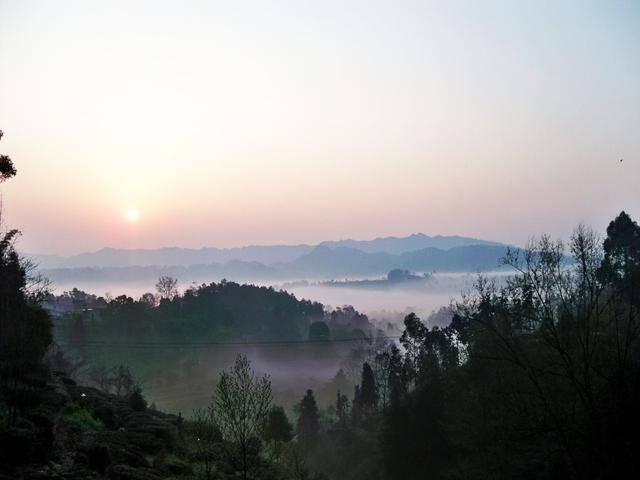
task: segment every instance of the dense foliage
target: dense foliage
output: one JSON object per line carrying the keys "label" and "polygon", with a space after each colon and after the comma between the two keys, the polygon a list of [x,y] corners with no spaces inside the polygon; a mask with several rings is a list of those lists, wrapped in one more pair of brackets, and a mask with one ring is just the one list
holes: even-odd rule
{"label": "dense foliage", "polygon": [[324,314],[322,304],[298,299],[289,294],[269,288],[224,281],[190,288],[182,295],[177,295],[177,291],[167,293],[176,287],[170,285],[159,287],[159,295],[145,294],[138,300],[123,295],[104,302],[95,301],[94,308],[80,310],[61,319],[59,323],[68,330],[68,340],[112,342],[163,341],[186,342],[192,341],[255,340],[292,340],[306,337],[310,323]]}
{"label": "dense foliage", "polygon": [[[361,385],[356,388],[350,425],[338,417],[324,429],[315,449],[306,457],[313,469],[327,474],[330,478],[537,479],[631,478],[639,473],[638,442],[640,387],[640,326],[638,289],[640,285],[640,227],[623,212],[610,224],[603,246],[592,232],[582,226],[577,229],[568,247],[576,262],[569,267],[564,260],[564,246],[545,237],[525,251],[508,254],[505,261],[519,272],[500,288],[480,278],[476,291],[459,304],[450,326],[428,328],[414,315],[407,316],[400,347],[392,346],[379,352],[373,374],[370,365],[364,364]],[[344,400],[339,396],[335,411],[344,412]],[[372,393],[372,377],[376,379]]]}

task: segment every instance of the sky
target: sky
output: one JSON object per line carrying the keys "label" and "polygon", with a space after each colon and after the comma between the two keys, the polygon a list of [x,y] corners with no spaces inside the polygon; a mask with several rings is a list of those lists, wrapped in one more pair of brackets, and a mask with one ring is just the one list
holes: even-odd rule
{"label": "sky", "polygon": [[28,252],[70,254],[106,247],[139,248],[314,243],[327,239],[366,238],[414,233],[467,235],[521,245],[541,232],[565,239],[580,221],[600,231],[623,209],[640,220],[640,1],[327,1],[61,1],[0,0],[0,127],[5,133],[0,152],[12,156],[19,175],[1,185],[4,224],[22,229],[20,248]]}

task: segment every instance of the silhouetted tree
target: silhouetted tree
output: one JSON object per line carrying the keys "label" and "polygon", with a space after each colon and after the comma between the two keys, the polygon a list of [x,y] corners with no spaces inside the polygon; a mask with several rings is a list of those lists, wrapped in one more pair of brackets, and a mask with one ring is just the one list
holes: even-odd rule
{"label": "silhouetted tree", "polygon": [[340,429],[344,430],[348,427],[349,409],[349,402],[347,396],[343,394],[338,390],[337,392],[335,408],[336,409],[337,425]]}
{"label": "silhouetted tree", "polygon": [[635,273],[640,264],[640,226],[634,221],[623,211],[607,226],[607,237],[604,242],[603,246],[604,250],[604,257],[601,267],[598,272],[605,281],[620,280],[627,278]]}
{"label": "silhouetted tree", "polygon": [[[0,231],[0,397],[4,397],[11,411],[9,421],[13,422],[17,408],[31,401],[34,395],[30,392],[33,376],[43,369],[42,359],[52,340],[50,319],[47,313],[39,306],[38,301],[46,292],[30,289],[30,276],[33,266],[20,258],[14,247],[14,240],[20,234],[16,229],[5,232]],[[15,175],[16,171],[9,157],[3,155],[0,159],[0,183]],[[2,214],[0,210],[0,230],[2,227]]]}
{"label": "silhouetted tree", "polygon": [[270,442],[287,442],[291,440],[293,435],[293,428],[287,417],[287,416],[282,406],[273,406],[269,412],[263,434],[265,441]]}
{"label": "silhouetted tree", "polygon": [[598,271],[598,277],[603,283],[613,285],[621,294],[625,295],[636,308],[640,308],[640,226],[623,211],[607,227],[607,237],[603,243],[604,255],[601,267]]}
{"label": "silhouetted tree", "polygon": [[369,363],[365,362],[363,365],[361,379],[361,398],[363,406],[369,411],[374,411],[376,407],[378,396],[373,371]]}
{"label": "silhouetted tree", "polygon": [[133,388],[132,392],[129,396],[128,400],[131,407],[134,411],[142,412],[147,409],[147,402],[144,397],[142,393],[142,388],[138,385]]}
{"label": "silhouetted tree", "polygon": [[160,299],[166,299],[170,300],[179,294],[177,287],[178,282],[175,278],[168,276],[161,276],[156,284],[156,290]]}
{"label": "silhouetted tree", "polygon": [[[0,155],[0,183],[1,183],[12,177],[16,175],[17,171],[14,166],[12,161],[9,156],[5,155]],[[0,141],[4,135],[3,131],[0,129]]]}
{"label": "silhouetted tree", "polygon": [[300,404],[300,413],[297,426],[297,431],[300,443],[306,447],[312,446],[316,441],[318,437],[320,429],[319,413],[312,389],[308,389]]}
{"label": "silhouetted tree", "polygon": [[351,419],[353,427],[358,427],[362,425],[364,417],[364,414],[361,395],[361,388],[359,384],[354,386],[354,395],[352,403],[351,414]]}
{"label": "silhouetted tree", "polygon": [[148,292],[143,294],[140,298],[140,302],[150,307],[151,307],[155,306],[157,302],[156,297],[153,293]]}

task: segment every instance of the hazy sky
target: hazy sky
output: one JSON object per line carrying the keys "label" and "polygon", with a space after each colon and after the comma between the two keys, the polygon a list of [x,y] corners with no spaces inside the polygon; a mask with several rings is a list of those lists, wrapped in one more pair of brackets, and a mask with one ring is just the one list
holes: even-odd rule
{"label": "hazy sky", "polygon": [[[23,229],[22,250],[70,254],[102,247],[225,246],[266,243],[290,243],[413,233],[470,235],[520,244],[541,231],[563,237],[581,220],[601,230],[621,208],[640,218],[640,5],[638,1],[461,2],[349,1],[52,1],[0,0],[0,128],[5,131],[0,153],[11,155],[20,173],[1,186],[6,223]],[[138,210],[139,220],[126,219],[125,211]]]}

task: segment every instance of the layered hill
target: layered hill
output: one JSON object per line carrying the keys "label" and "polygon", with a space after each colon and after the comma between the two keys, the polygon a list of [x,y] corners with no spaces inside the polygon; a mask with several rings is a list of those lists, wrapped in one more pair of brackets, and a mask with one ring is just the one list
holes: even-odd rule
{"label": "layered hill", "polygon": [[438,272],[483,271],[495,270],[501,267],[501,260],[507,252],[508,247],[504,246],[473,245],[453,248],[446,250],[435,248],[426,248],[414,251],[395,254],[381,252],[375,253],[367,253],[354,248],[340,247],[332,249],[326,246],[319,246],[308,254],[290,263],[276,266],[283,276],[309,277],[316,276],[330,277],[376,275],[385,274],[390,270],[399,269],[422,272],[440,271]]}
{"label": "layered hill", "polygon": [[429,248],[397,254],[383,252],[369,253],[353,248],[320,246],[292,261],[266,265],[259,262],[250,262],[235,260],[224,263],[194,264],[196,265],[95,267],[41,269],[41,273],[55,282],[95,282],[152,281],[163,275],[169,275],[177,278],[183,282],[205,282],[225,278],[240,281],[264,281],[303,278],[324,278],[329,279],[349,277],[358,277],[385,274],[391,270],[400,269],[418,272],[473,272],[497,270],[503,266],[501,260],[507,252],[507,246],[474,245],[447,249]]}
{"label": "layered hill", "polygon": [[350,240],[326,241],[316,245],[279,245],[249,246],[225,249],[210,247],[195,249],[172,247],[153,249],[122,249],[106,248],[93,252],[89,252],[67,257],[52,255],[27,254],[42,268],[48,269],[55,268],[129,267],[136,266],[186,266],[217,263],[224,264],[231,261],[248,262],[256,262],[266,265],[289,263],[311,253],[318,247],[334,250],[340,248],[355,249],[365,253],[385,253],[397,255],[427,248],[435,248],[443,250],[460,247],[481,245],[488,246],[501,245],[497,243],[468,237],[454,236],[429,236],[419,233],[404,237],[387,237],[370,240]]}

